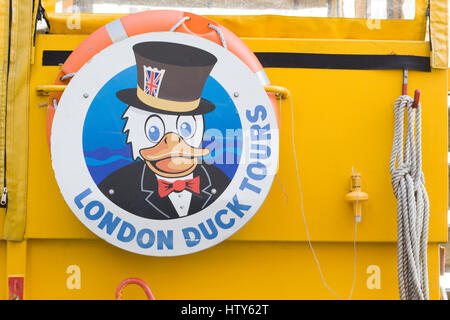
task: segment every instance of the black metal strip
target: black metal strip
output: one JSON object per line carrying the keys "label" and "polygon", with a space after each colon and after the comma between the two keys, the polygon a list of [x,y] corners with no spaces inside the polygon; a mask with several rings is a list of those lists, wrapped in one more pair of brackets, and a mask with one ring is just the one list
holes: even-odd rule
{"label": "black metal strip", "polygon": [[296,53],[257,52],[255,53],[264,68],[302,68],[325,69],[346,69],[369,70],[405,69],[431,72],[429,57],[405,55],[367,55],[345,54],[318,54]]}
{"label": "black metal strip", "polygon": [[43,53],[42,66],[57,66],[64,63],[68,57],[72,52],[73,51],[64,51],[48,50],[44,50]]}
{"label": "black metal strip", "polygon": [[[302,68],[325,69],[344,69],[367,70],[407,69],[427,72],[431,71],[429,57],[406,55],[367,55],[345,54],[318,54],[296,53],[256,52],[255,54],[265,68]],[[56,66],[64,63],[72,51],[59,51],[47,50],[43,52],[43,57],[42,66]]]}

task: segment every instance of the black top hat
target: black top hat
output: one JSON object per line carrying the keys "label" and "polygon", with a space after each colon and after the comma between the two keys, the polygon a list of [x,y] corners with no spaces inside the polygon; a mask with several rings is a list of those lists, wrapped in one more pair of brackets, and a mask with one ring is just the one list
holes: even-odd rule
{"label": "black top hat", "polygon": [[144,42],[133,45],[133,50],[135,55],[137,70],[137,88],[120,90],[116,94],[119,99],[131,106],[149,111],[167,114],[178,114],[193,115],[211,112],[215,107],[213,103],[200,97],[206,81],[217,60],[215,56],[201,49],[182,44],[163,42]]}

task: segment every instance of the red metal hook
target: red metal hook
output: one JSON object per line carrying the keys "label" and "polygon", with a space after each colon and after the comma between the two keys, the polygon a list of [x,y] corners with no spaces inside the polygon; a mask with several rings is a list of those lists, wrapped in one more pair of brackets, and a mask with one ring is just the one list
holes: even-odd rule
{"label": "red metal hook", "polygon": [[116,290],[116,300],[123,300],[122,293],[122,289],[123,291],[124,287],[130,284],[135,284],[140,286],[144,291],[146,295],[149,300],[156,300],[148,285],[142,280],[137,278],[129,278],[125,280],[121,282],[121,283]]}
{"label": "red metal hook", "polygon": [[9,297],[10,300],[23,300],[24,282],[24,277],[22,276],[8,276]]}
{"label": "red metal hook", "polygon": [[417,108],[420,100],[421,91],[418,89],[416,89],[415,92],[414,98],[414,102],[412,108]]}
{"label": "red metal hook", "polygon": [[[403,78],[402,95],[407,95],[408,87],[408,69],[403,69]],[[415,92],[414,96],[414,100],[412,108],[417,108],[420,100],[421,91],[418,89],[416,89]]]}

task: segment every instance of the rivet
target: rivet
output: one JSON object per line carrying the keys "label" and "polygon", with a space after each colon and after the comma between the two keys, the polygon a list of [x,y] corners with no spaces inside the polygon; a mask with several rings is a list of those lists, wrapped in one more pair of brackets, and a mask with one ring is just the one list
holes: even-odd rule
{"label": "rivet", "polygon": [[185,207],[181,206],[180,205],[180,209],[183,209]]}
{"label": "rivet", "polygon": [[217,191],[214,187],[211,191],[212,194],[216,194],[217,192]]}
{"label": "rivet", "polygon": [[84,98],[88,98],[89,96],[89,94],[88,93],[84,93],[83,96]]}
{"label": "rivet", "polygon": [[238,97],[239,95],[239,93],[238,92],[234,92],[234,97]]}
{"label": "rivet", "polygon": [[276,92],[278,93],[275,93],[275,96],[278,97],[280,96],[280,93]]}
{"label": "rivet", "polygon": [[114,193],[114,189],[109,189],[109,191],[108,191],[110,195],[113,195]]}

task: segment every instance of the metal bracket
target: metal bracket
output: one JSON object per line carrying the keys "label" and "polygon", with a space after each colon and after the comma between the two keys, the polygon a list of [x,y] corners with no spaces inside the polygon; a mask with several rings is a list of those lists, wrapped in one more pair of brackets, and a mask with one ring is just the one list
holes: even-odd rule
{"label": "metal bracket", "polygon": [[62,92],[66,89],[67,85],[40,85],[35,88],[37,95],[46,96],[47,96],[52,92]]}
{"label": "metal bracket", "polygon": [[275,96],[278,97],[285,99],[289,96],[289,90],[286,88],[280,86],[266,85],[268,86],[264,86],[265,91],[268,92],[275,93]]}
{"label": "metal bracket", "polygon": [[9,276],[8,279],[9,296],[9,300],[23,300],[24,284],[24,277],[22,276]]}

